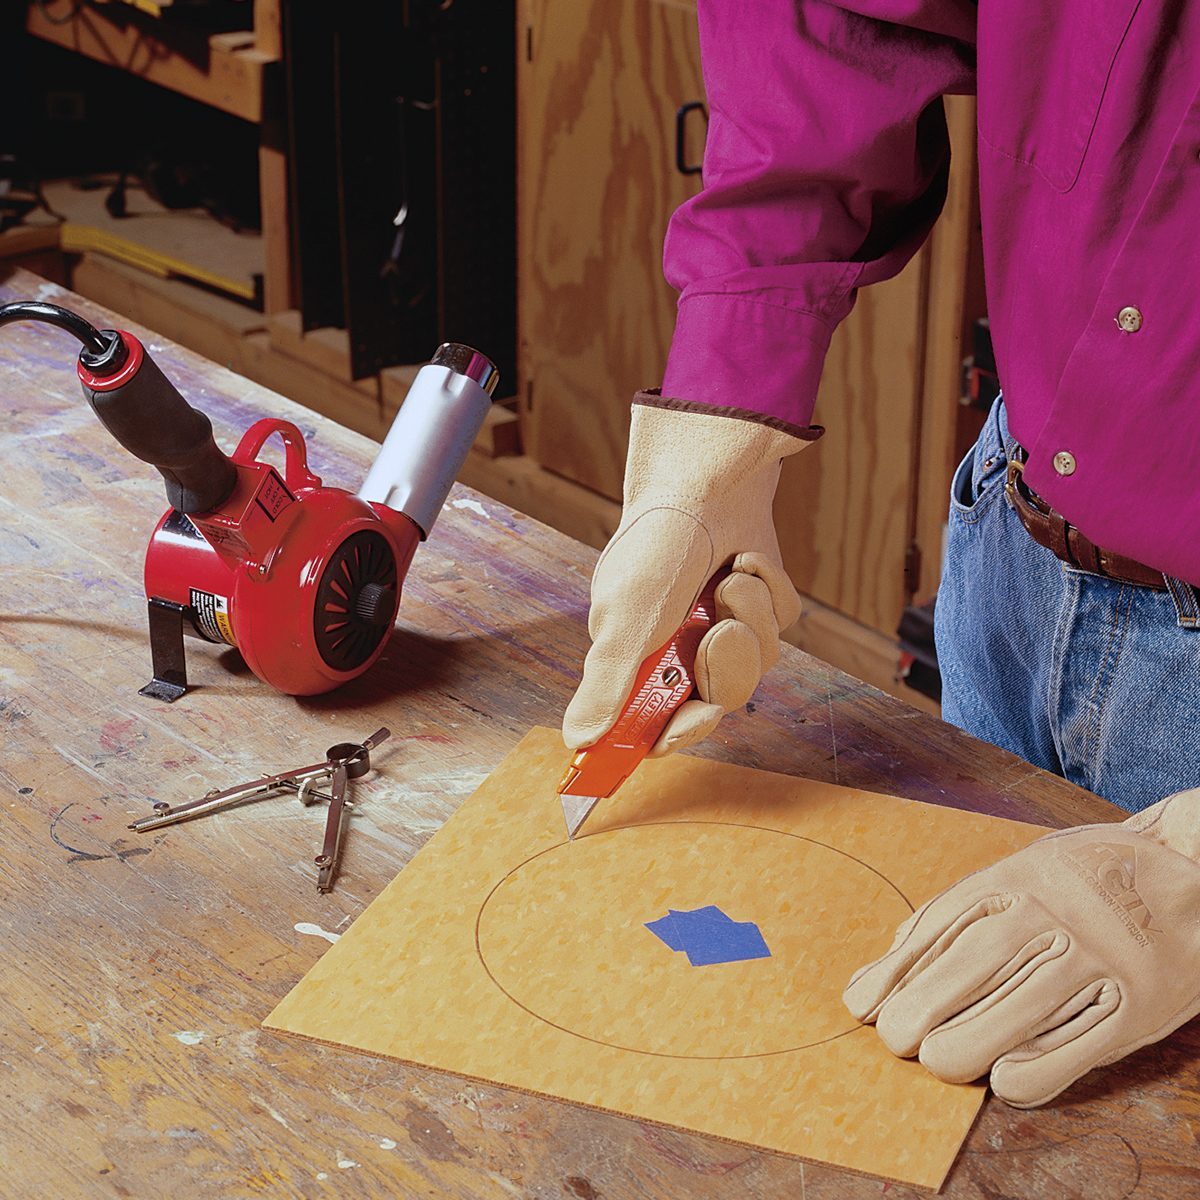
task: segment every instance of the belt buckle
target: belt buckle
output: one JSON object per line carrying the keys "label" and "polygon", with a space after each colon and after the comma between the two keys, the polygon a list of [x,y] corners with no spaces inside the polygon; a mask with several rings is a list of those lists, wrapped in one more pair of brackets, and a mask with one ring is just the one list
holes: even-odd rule
{"label": "belt buckle", "polygon": [[1052,518],[1057,516],[1053,509],[1024,483],[1023,476],[1024,460],[1013,454],[1008,461],[1005,488],[1007,498],[1012,506],[1019,509],[1023,505],[1032,509],[1043,516]]}
{"label": "belt buckle", "polygon": [[[1005,494],[1010,506],[1015,509],[1019,507],[1019,485],[1023,482],[1022,477],[1024,463],[1015,456],[1010,455],[1008,459],[1005,486]],[[1028,496],[1028,488],[1024,487],[1023,491]]]}

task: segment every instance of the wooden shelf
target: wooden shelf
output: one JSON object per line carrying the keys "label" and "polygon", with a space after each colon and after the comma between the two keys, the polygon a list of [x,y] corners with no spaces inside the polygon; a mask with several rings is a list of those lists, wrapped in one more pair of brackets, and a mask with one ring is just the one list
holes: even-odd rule
{"label": "wooden shelf", "polygon": [[48,223],[40,225],[17,225],[0,233],[0,259],[9,259],[46,250],[56,250],[59,246],[59,223]]}
{"label": "wooden shelf", "polygon": [[78,6],[71,16],[75,0],[56,0],[52,3],[28,6],[25,28],[31,35],[112,66],[253,123],[260,122],[263,114],[264,70],[276,58],[257,43],[254,31],[224,33],[197,40],[186,55],[177,39],[187,32],[173,27],[171,41],[164,40],[155,20],[145,18],[123,6],[111,14],[89,5]]}

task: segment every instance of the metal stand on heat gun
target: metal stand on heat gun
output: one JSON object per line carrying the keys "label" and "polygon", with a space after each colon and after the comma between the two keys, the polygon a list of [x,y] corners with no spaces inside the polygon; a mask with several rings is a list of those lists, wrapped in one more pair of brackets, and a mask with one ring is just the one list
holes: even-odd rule
{"label": "metal stand on heat gun", "polygon": [[[187,690],[184,634],[236,647],[254,674],[282,692],[301,696],[326,692],[366,671],[382,652],[398,609],[401,587],[418,543],[427,537],[485,417],[499,378],[494,363],[470,347],[448,342],[418,374],[359,493],[326,486],[309,468],[304,437],[293,423],[268,417],[249,427],[231,457],[217,448],[208,418],[187,403],[131,334],[95,328],[70,310],[34,301],[0,306],[0,325],[19,320],[41,320],[72,332],[85,345],[76,363],[85,398],[120,444],[164,475],[169,506],[151,536],[144,565],[154,677],[141,694],[172,702]],[[283,475],[257,458],[266,440],[277,433],[286,448]]]}

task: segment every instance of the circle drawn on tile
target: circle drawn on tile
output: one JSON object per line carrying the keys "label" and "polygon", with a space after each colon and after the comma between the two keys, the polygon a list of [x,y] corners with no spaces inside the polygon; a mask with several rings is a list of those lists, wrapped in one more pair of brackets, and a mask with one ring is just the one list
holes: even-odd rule
{"label": "circle drawn on tile", "polygon": [[[913,912],[913,904],[876,868],[835,847],[793,833],[731,822],[675,821],[625,825],[557,844],[518,865],[494,885],[476,919],[476,951],[491,981],[520,1008],[550,1026],[599,1045],[656,1056],[690,1059],[738,1059],[787,1053],[834,1040],[862,1028],[843,1007],[841,993],[854,970],[886,951],[893,929]],[[644,926],[673,910],[687,911],[714,904],[735,922],[754,921],[770,949],[770,957],[695,967]]]}

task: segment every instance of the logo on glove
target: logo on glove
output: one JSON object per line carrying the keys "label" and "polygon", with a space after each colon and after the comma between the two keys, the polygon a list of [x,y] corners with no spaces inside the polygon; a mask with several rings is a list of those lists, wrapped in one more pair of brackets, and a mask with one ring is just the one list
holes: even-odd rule
{"label": "logo on glove", "polygon": [[1093,843],[1077,851],[1064,852],[1059,856],[1119,917],[1129,932],[1140,945],[1151,945],[1155,942],[1151,934],[1164,932],[1153,924],[1153,914],[1135,887],[1135,854],[1132,847],[1117,843]]}

